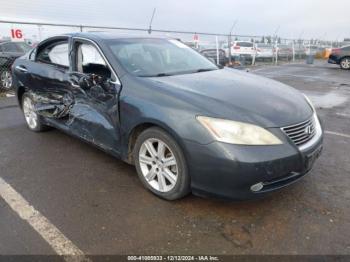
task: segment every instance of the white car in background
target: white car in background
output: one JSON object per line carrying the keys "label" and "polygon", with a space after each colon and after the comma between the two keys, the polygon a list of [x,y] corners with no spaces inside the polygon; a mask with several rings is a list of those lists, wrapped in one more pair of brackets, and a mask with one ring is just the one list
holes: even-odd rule
{"label": "white car in background", "polygon": [[254,44],[254,43],[247,41],[234,41],[231,48],[231,56],[234,57],[243,57],[249,59],[251,59],[255,54],[256,56],[256,48]]}
{"label": "white car in background", "polygon": [[269,44],[258,43],[256,47],[257,49],[256,59],[263,60],[272,60],[274,56],[274,49],[273,45]]}

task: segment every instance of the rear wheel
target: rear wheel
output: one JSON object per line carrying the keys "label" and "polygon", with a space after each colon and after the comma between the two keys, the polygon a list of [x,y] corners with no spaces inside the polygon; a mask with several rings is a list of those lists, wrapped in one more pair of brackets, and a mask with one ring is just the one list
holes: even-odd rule
{"label": "rear wheel", "polygon": [[42,124],[42,117],[38,115],[35,111],[34,104],[32,97],[27,93],[24,93],[22,97],[22,108],[27,125],[30,130],[37,132],[43,131],[47,129],[48,128],[46,125]]}
{"label": "rear wheel", "polygon": [[12,79],[12,75],[9,69],[4,69],[6,70],[1,71],[0,76],[0,89],[2,89],[6,91],[10,90],[12,87],[12,83],[13,83]]}
{"label": "rear wheel", "polygon": [[345,70],[350,70],[350,58],[348,57],[344,57],[346,58],[341,59],[340,63],[340,67]]}
{"label": "rear wheel", "polygon": [[173,138],[160,128],[153,127],[146,130],[140,134],[136,141],[133,154],[138,175],[144,186],[158,196],[168,200],[173,200],[181,198],[188,194],[190,191],[190,181],[184,156],[180,147]]}

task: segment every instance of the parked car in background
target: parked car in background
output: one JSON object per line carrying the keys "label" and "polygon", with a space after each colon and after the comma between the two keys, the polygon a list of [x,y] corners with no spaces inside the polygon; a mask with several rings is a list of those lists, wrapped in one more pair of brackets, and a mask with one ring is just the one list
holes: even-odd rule
{"label": "parked car in background", "polygon": [[315,45],[306,45],[306,55],[311,55],[315,56],[319,50],[319,46]]}
{"label": "parked car in background", "polygon": [[[228,58],[227,58],[224,50],[222,49],[211,48],[207,49],[203,49],[199,52],[210,60],[214,62],[215,62],[215,64],[224,66],[227,64],[228,60]],[[218,57],[219,54],[219,61],[217,61]]]}
{"label": "parked car in background", "polygon": [[279,58],[284,59],[290,60],[292,58],[293,54],[293,50],[291,46],[282,44],[278,44],[277,48],[278,56]]}
{"label": "parked car in background", "polygon": [[256,49],[254,45],[254,43],[247,41],[234,41],[231,48],[231,56],[235,58],[242,58],[250,60],[252,58],[256,51]]}
{"label": "parked car in background", "polygon": [[307,50],[307,48],[302,44],[295,44],[294,48],[295,56],[295,57],[300,59],[305,58]]}
{"label": "parked car in background", "polygon": [[23,55],[31,49],[31,48],[27,43],[23,42],[12,42],[9,41],[5,42],[1,42],[0,45],[0,89],[8,90],[11,89],[12,85],[12,81],[11,66],[15,59]]}
{"label": "parked car in background", "polygon": [[198,50],[198,43],[192,41],[188,41],[186,42],[182,42],[185,44],[195,50]]}
{"label": "parked car in background", "polygon": [[257,51],[256,59],[259,60],[272,60],[274,55],[273,48],[273,46],[268,44],[259,43],[256,45]]}
{"label": "parked car in background", "polygon": [[179,199],[191,192],[198,194],[233,199],[253,198],[285,187],[304,177],[312,168],[322,150],[323,130],[315,110],[308,98],[292,87],[267,78],[233,69],[218,67],[188,46],[174,39],[143,37],[123,37],[102,33],[77,33],[49,38],[40,43],[33,51],[15,61],[13,65],[14,84],[18,101],[29,129],[36,132],[42,131],[48,126],[56,127],[91,144],[135,166],[140,180],[145,187],[159,197],[169,200]]}
{"label": "parked car in background", "polygon": [[328,63],[336,64],[340,65],[341,68],[345,70],[350,70],[350,45],[340,48],[333,48],[328,60]]}

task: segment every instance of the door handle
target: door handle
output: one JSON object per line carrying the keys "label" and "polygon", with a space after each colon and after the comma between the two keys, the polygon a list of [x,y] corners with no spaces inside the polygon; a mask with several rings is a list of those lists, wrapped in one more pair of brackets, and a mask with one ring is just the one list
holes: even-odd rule
{"label": "door handle", "polygon": [[25,66],[24,66],[20,65],[22,66],[17,66],[14,68],[24,73],[27,73],[28,71]]}

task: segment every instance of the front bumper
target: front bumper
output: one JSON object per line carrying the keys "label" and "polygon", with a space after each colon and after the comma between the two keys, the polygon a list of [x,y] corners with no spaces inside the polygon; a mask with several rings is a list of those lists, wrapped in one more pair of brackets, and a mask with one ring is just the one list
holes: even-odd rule
{"label": "front bumper", "polygon": [[[313,165],[314,161],[320,154],[322,150],[323,136],[321,135],[318,140],[302,152],[294,145],[286,139],[282,145],[268,146],[243,146],[214,142],[206,145],[202,145],[187,141],[186,144],[186,155],[189,171],[191,175],[191,184],[193,193],[197,195],[241,200],[255,198],[264,195],[264,193],[270,192],[287,186],[295,182],[309,172]],[[263,185],[262,189],[254,192],[250,187],[260,183]]]}
{"label": "front bumper", "polygon": [[339,63],[339,58],[338,57],[334,55],[330,55],[329,60],[328,58],[328,63],[333,64],[339,64],[340,62]]}

